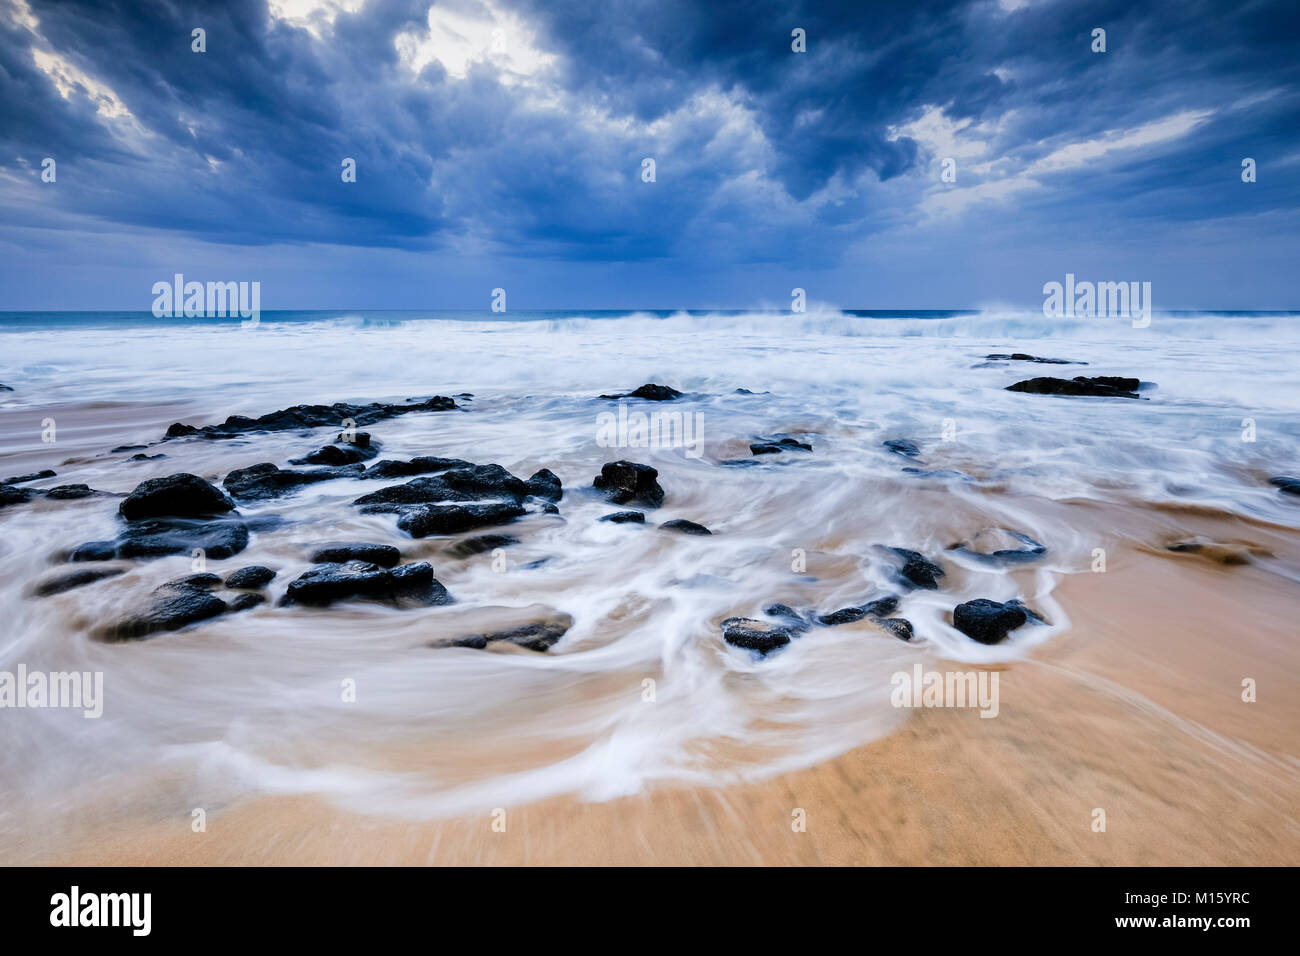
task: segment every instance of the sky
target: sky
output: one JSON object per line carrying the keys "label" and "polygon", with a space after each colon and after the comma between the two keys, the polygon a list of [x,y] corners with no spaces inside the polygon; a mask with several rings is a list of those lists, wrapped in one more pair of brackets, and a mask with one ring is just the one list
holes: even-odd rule
{"label": "sky", "polygon": [[[788,308],[797,286],[811,303],[848,308],[1040,308],[1049,281],[1151,281],[1156,309],[1300,309],[1300,3],[1290,0],[1124,2],[1052,0],[854,2],[619,0],[250,0],[149,2],[0,0],[0,309],[150,309],[153,284],[182,272],[188,281],[260,281],[262,309],[488,309],[493,289],[505,289],[508,309]],[[344,159],[355,160],[355,182],[344,181]],[[1243,182],[1243,160],[1253,160],[1255,182]]]}

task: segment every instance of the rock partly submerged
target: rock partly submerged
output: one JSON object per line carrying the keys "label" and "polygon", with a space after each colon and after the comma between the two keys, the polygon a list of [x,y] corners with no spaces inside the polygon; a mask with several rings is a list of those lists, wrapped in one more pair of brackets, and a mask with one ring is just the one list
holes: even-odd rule
{"label": "rock partly submerged", "polygon": [[322,607],[344,600],[374,601],[401,606],[432,606],[450,603],[451,599],[443,585],[434,578],[432,566],[425,561],[386,569],[372,562],[348,561],[341,563],[320,564],[310,569],[290,583],[282,604]]}
{"label": "rock partly submerged", "polygon": [[1136,378],[1113,376],[1078,376],[1071,379],[1048,377],[1038,377],[1018,382],[1005,388],[1006,390],[1025,393],[1070,396],[1117,397],[1139,400],[1138,390],[1141,382]]}
{"label": "rock partly submerged", "polygon": [[658,482],[658,470],[648,465],[622,460],[604,464],[600,473],[593,481],[593,487],[599,491],[607,501],[617,505],[638,504],[650,508],[657,508],[663,503],[665,492]]}
{"label": "rock partly submerged", "polygon": [[1300,496],[1300,477],[1286,476],[1278,476],[1270,479],[1270,484],[1277,486],[1282,493]]}
{"label": "rock partly submerged", "polygon": [[573,625],[573,618],[567,614],[553,619],[532,622],[514,627],[488,633],[476,634],[456,639],[447,644],[440,644],[434,646],[450,646],[483,649],[489,645],[501,643],[514,645],[537,652],[545,652],[557,643]]}
{"label": "rock partly submerged", "polygon": [[898,547],[894,547],[889,550],[903,561],[897,569],[897,575],[905,582],[915,587],[930,590],[937,590],[939,586],[937,578],[945,576],[945,571],[941,565],[927,558],[917,551]]}
{"label": "rock partly submerged", "polygon": [[690,535],[711,536],[712,532],[706,527],[695,522],[684,519],[673,519],[659,524],[660,528]]}
{"label": "rock partly submerged", "polygon": [[175,423],[168,428],[164,440],[182,437],[195,437],[207,439],[224,439],[249,433],[304,429],[326,426],[339,426],[347,421],[360,425],[367,425],[409,413],[453,410],[458,407],[452,397],[434,396],[401,404],[377,402],[359,405],[341,402],[330,405],[297,405],[255,418],[233,415],[221,424],[198,427],[182,423]]}
{"label": "rock partly submerged", "polygon": [[270,462],[264,462],[230,472],[223,481],[223,485],[229,494],[240,501],[251,501],[273,499],[293,493],[308,484],[348,477],[363,477],[364,465],[355,464],[332,468],[323,468],[301,471],[282,469]]}
{"label": "rock partly submerged", "polygon": [[276,577],[277,572],[267,567],[254,565],[241,568],[228,575],[224,583],[227,588],[236,589],[259,589],[264,587]]}
{"label": "rock partly submerged", "polygon": [[125,572],[125,568],[115,567],[96,567],[72,570],[46,579],[36,584],[32,592],[35,596],[44,597],[62,593],[108,578],[118,576]]}
{"label": "rock partly submerged", "polygon": [[810,452],[813,450],[811,444],[786,436],[780,436],[772,439],[761,439],[749,446],[751,452],[754,456],[780,453],[798,450]]}
{"label": "rock partly submerged", "polygon": [[999,602],[988,599],[977,599],[957,605],[953,612],[953,626],[980,644],[996,644],[1004,640],[1009,632],[1038,617],[1018,601]]}
{"label": "rock partly submerged", "polygon": [[600,399],[617,399],[636,398],[651,401],[670,401],[681,397],[683,393],[669,386],[647,383],[628,393],[599,395]]}

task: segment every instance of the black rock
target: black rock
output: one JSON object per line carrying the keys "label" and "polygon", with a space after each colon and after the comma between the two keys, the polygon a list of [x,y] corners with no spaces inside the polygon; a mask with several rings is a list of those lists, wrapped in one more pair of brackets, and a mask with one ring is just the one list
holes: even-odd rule
{"label": "black rock", "polygon": [[113,577],[125,573],[123,568],[110,567],[106,568],[86,568],[64,573],[56,577],[50,578],[37,584],[33,592],[37,596],[43,597],[65,592],[105,578]]}
{"label": "black rock", "polygon": [[1120,397],[1134,399],[1141,398],[1136,392],[1141,382],[1135,378],[1108,376],[1083,377],[1079,376],[1069,380],[1049,377],[1039,377],[1019,382],[1006,387],[1006,390],[1037,394],[1076,396]]}
{"label": "black rock", "polygon": [[83,498],[103,496],[107,493],[95,490],[84,484],[73,484],[54,487],[45,492],[45,498],[56,500],[74,500]]}
{"label": "black rock", "polygon": [[361,543],[362,544],[332,544],[319,549],[312,554],[310,560],[314,563],[335,563],[340,564],[352,561],[368,562],[386,568],[392,568],[400,562],[401,556],[397,547],[389,545]]}
{"label": "black rock", "polygon": [[509,522],[527,513],[525,508],[515,504],[505,503],[469,503],[461,505],[452,504],[411,506],[401,511],[397,523],[399,528],[417,539],[433,535],[459,534],[476,528]]}
{"label": "black rock", "polygon": [[643,524],[645,521],[645,516],[643,512],[637,511],[620,511],[605,515],[598,519],[598,521],[616,523],[634,523]]}
{"label": "black rock", "polygon": [[52,470],[46,469],[39,472],[10,477],[0,481],[0,485],[11,485],[49,478],[56,476],[56,472]]}
{"label": "black rock", "polygon": [[179,423],[173,424],[167,431],[165,439],[194,435],[207,439],[221,439],[252,432],[293,430],[341,424],[347,418],[360,425],[367,425],[408,413],[452,410],[457,407],[453,399],[442,396],[434,396],[427,399],[400,404],[374,403],[359,405],[339,402],[332,405],[299,405],[267,414],[255,419],[244,416],[230,416],[224,423],[200,428]]}
{"label": "black rock", "polygon": [[231,613],[242,611],[261,604],[267,600],[265,595],[251,592],[246,592],[236,596],[230,601],[228,606]]}
{"label": "black rock", "polygon": [[920,450],[917,445],[910,441],[902,439],[892,439],[882,442],[883,446],[894,453],[911,458],[917,458],[920,454]]}
{"label": "black rock", "polygon": [[165,458],[168,456],[162,453],[151,455],[147,455],[143,453],[138,453],[129,457],[126,461],[138,462],[156,460]]}
{"label": "black rock", "polygon": [[910,621],[900,618],[888,618],[877,622],[879,625],[899,639],[905,641],[911,641],[914,636],[914,631]]}
{"label": "black rock", "polygon": [[466,539],[446,549],[446,553],[454,557],[463,558],[518,544],[520,540],[514,536],[503,534],[485,534]]}
{"label": "black rock", "polygon": [[796,633],[789,627],[746,618],[734,617],[723,620],[721,624],[724,641],[732,645],[756,651],[764,655],[789,643]]}
{"label": "black rock", "polygon": [[899,598],[893,594],[866,603],[862,608],[870,618],[883,618],[895,612],[899,605]]}
{"label": "black rock", "polygon": [[990,354],[985,357],[989,360],[1006,360],[1025,361],[1044,364],[1080,364],[1085,365],[1089,363],[1072,360],[1068,360],[1052,358],[1037,357],[1024,353],[1013,353],[1011,354]]}
{"label": "black rock", "polygon": [[683,519],[674,519],[662,523],[659,527],[665,529],[671,530],[690,535],[711,535],[712,533],[708,528],[695,522]]}
{"label": "black rock", "polygon": [[198,588],[209,590],[218,587],[222,584],[221,578],[214,573],[202,572],[188,575],[166,582],[155,590],[182,588]]}
{"label": "black rock", "polygon": [[450,603],[450,598],[445,589],[433,576],[432,567],[426,562],[405,565],[389,570],[369,562],[352,561],[340,564],[323,564],[312,568],[291,583],[282,603],[315,606],[326,606],[340,600],[357,599],[403,604],[436,605]]}
{"label": "black rock", "polygon": [[817,617],[817,623],[826,626],[832,626],[859,621],[868,616],[864,608],[857,607],[848,607]]}
{"label": "black rock", "polygon": [[420,475],[443,471],[454,468],[473,467],[473,463],[464,460],[425,456],[411,459],[407,462],[396,460],[382,460],[367,467],[364,473],[356,477],[366,479],[387,479]]}
{"label": "black rock", "polygon": [[193,623],[217,616],[228,610],[228,605],[205,588],[181,585],[160,587],[151,606],[142,613],[107,627],[101,633],[102,640],[117,641],[141,638],[160,631],[172,631]]}
{"label": "black rock", "polygon": [[130,521],[152,518],[173,517],[193,518],[223,514],[234,509],[232,501],[218,489],[207,481],[192,474],[178,473],[166,477],[147,480],[138,485],[119,505],[119,514]]}
{"label": "black rock", "polygon": [[1023,533],[1002,529],[994,529],[995,534],[1005,535],[1022,544],[1022,548],[1007,548],[984,552],[975,550],[973,546],[964,543],[950,546],[950,550],[969,556],[988,564],[1008,564],[1027,563],[1039,560],[1046,551],[1045,546]]}
{"label": "black rock", "polygon": [[514,644],[538,652],[544,652],[560,640],[572,625],[572,618],[565,621],[539,621],[495,633],[473,635],[456,640],[452,646],[456,646],[483,649],[490,643],[503,642]]}
{"label": "black rock", "polygon": [[944,576],[945,572],[942,566],[926,558],[916,551],[896,547],[891,549],[896,554],[904,559],[904,563],[898,572],[901,577],[916,587],[924,589],[937,590],[939,586],[936,578]]}
{"label": "black rock", "polygon": [[371,448],[371,435],[366,432],[357,432],[349,437],[346,433],[341,433],[335,437],[334,442],[337,444],[345,444],[352,445],[359,448]]}
{"label": "black rock", "polygon": [[750,444],[751,453],[755,455],[774,454],[792,450],[800,450],[812,452],[812,445],[787,437],[777,439],[765,440]]}
{"label": "black rock", "polygon": [[651,508],[658,508],[664,500],[665,492],[657,481],[658,473],[656,469],[648,465],[622,460],[603,464],[601,474],[593,480],[593,486],[602,492],[606,500],[619,505],[636,503]]}
{"label": "black rock", "polygon": [[6,485],[0,485],[0,506],[29,502],[37,493],[31,489],[22,489]]}
{"label": "black rock", "polygon": [[528,494],[552,502],[559,502],[563,495],[561,479],[548,469],[543,468],[532,475],[527,481]]}
{"label": "black rock", "polygon": [[231,573],[225,580],[225,587],[235,589],[259,589],[263,587],[276,577],[276,571],[263,566],[247,566]]}
{"label": "black rock", "polygon": [[306,484],[346,477],[362,477],[364,466],[357,464],[334,468],[305,471],[282,470],[272,463],[266,462],[230,472],[223,482],[224,487],[234,497],[241,500],[260,500],[280,497],[294,492]]}
{"label": "black rock", "polygon": [[639,398],[651,401],[669,401],[680,397],[683,393],[671,387],[654,384],[645,384],[629,393],[614,395],[601,395],[600,398],[605,399]]}
{"label": "black rock", "polygon": [[143,444],[127,444],[114,447],[110,451],[110,453],[124,453],[129,451],[133,452],[146,450],[148,446]]}
{"label": "black rock", "polygon": [[290,464],[299,465],[313,465],[340,466],[354,464],[375,457],[378,453],[376,449],[359,446],[341,447],[337,445],[327,445],[304,457],[290,460]]}
{"label": "black rock", "polygon": [[481,501],[485,499],[506,499],[518,505],[533,492],[529,485],[496,463],[452,468],[433,476],[417,478],[405,484],[384,488],[357,498],[353,503],[364,506],[420,504],[453,501]]}
{"label": "black rock", "polygon": [[74,549],[69,556],[70,561],[106,560],[112,558],[150,558],[202,549],[208,558],[219,559],[228,558],[245,549],[249,539],[249,527],[240,519],[232,517],[207,521],[191,519],[164,519],[131,522],[115,540],[89,542]]}
{"label": "black rock", "polygon": [[764,608],[764,613],[769,616],[786,619],[792,621],[802,623],[804,619],[802,615],[790,606],[780,603],[775,603]]}
{"label": "black rock", "polygon": [[954,609],[953,616],[954,627],[978,642],[985,644],[995,644],[1004,640],[1008,632],[1026,623],[1028,616],[1024,608],[1014,603],[1002,603],[986,599],[977,599],[959,605]]}
{"label": "black rock", "polygon": [[1276,486],[1284,493],[1295,495],[1300,495],[1300,478],[1288,476],[1279,476],[1270,479],[1270,484]]}

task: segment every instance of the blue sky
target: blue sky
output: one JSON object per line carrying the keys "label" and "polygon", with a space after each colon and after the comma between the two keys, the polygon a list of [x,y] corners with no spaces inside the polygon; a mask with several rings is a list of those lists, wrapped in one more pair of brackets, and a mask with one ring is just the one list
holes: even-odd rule
{"label": "blue sky", "polygon": [[[222,3],[0,0],[0,308],[150,308],[152,284],[182,271],[188,279],[261,281],[263,308],[487,308],[492,288],[505,287],[510,308],[785,308],[796,285],[814,302],[862,308],[1039,307],[1042,285],[1072,272],[1082,279],[1151,281],[1156,308],[1300,308],[1300,7],[1294,0],[1154,3],[1011,0],[816,3],[529,0],[228,0]],[[343,158],[357,160],[357,182],[341,181]],[[1257,182],[1241,182],[1243,158],[1256,160]],[[192,29],[206,30],[206,52],[192,52]],[[656,160],[656,182],[641,181],[645,157]],[[1106,30],[1106,52],[1092,52],[1094,28]],[[41,181],[44,158],[55,159],[56,182]],[[794,29],[805,30],[807,53],[791,50]],[[955,160],[956,182],[942,182],[943,159]]]}

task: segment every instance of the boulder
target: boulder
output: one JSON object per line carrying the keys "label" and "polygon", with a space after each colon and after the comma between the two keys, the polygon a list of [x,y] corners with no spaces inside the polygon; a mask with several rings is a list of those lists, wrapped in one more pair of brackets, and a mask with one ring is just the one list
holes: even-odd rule
{"label": "boulder", "polygon": [[129,522],[125,530],[114,540],[88,542],[74,549],[69,555],[70,561],[93,561],[114,558],[151,558],[201,549],[211,559],[226,559],[245,549],[249,539],[249,528],[242,520],[233,516],[209,521],[176,518]]}
{"label": "boulder", "polygon": [[734,646],[756,651],[762,656],[789,643],[792,638],[797,636],[797,632],[787,625],[778,625],[773,623],[738,617],[730,617],[721,622],[722,633],[725,641]]}
{"label": "boulder", "polygon": [[985,644],[995,644],[1004,640],[1010,631],[1025,624],[1029,618],[1025,608],[1017,602],[998,602],[988,599],[977,599],[957,606],[953,613],[953,625],[960,631],[978,642]]}
{"label": "boulder", "polygon": [[139,484],[119,505],[119,514],[129,521],[153,518],[174,517],[195,518],[222,514],[234,510],[233,502],[217,488],[202,478],[186,473],[178,473],[169,476],[147,480]]}
{"label": "boulder", "polygon": [[616,512],[605,515],[598,519],[598,521],[616,523],[630,523],[645,524],[645,513],[638,511],[630,510]]}
{"label": "boulder", "polygon": [[659,527],[664,529],[676,531],[680,533],[692,535],[712,535],[712,532],[706,527],[698,523],[683,519],[674,519],[662,523]]}
{"label": "boulder", "polygon": [[336,444],[330,444],[323,447],[301,458],[290,460],[290,464],[299,465],[321,465],[334,467],[353,464],[373,458],[377,455],[378,451],[367,446],[354,446],[342,447]]}
{"label": "boulder", "polygon": [[1089,377],[1079,376],[1069,380],[1050,377],[1039,377],[1019,382],[1006,387],[1006,390],[1036,394],[1077,396],[1119,397],[1133,399],[1141,398],[1137,393],[1140,382],[1137,378],[1110,376],[1097,376]]}
{"label": "boulder", "polygon": [[286,605],[298,604],[321,607],[343,600],[379,601],[393,604],[430,606],[450,603],[450,598],[442,584],[433,577],[432,567],[426,562],[403,565],[389,570],[370,562],[350,561],[345,563],[316,565],[290,583],[282,603]]}
{"label": "boulder", "polygon": [[613,395],[601,395],[600,398],[607,399],[637,398],[652,401],[670,401],[680,397],[683,393],[671,387],[649,383],[641,386],[629,393]]}
{"label": "boulder", "polygon": [[352,561],[369,562],[385,568],[392,568],[400,562],[401,556],[397,547],[389,545],[361,543],[357,544],[333,544],[325,546],[315,551],[309,559],[314,563],[336,563],[340,564]]}
{"label": "boulder", "polygon": [[56,472],[52,470],[46,469],[41,471],[7,478],[0,481],[0,485],[11,485],[49,478],[56,476]]}
{"label": "boulder", "polygon": [[266,462],[229,472],[222,484],[232,496],[240,500],[262,500],[280,497],[294,492],[304,485],[344,477],[361,477],[364,466],[357,464],[333,468],[304,471],[283,470],[272,463]]}
{"label": "boulder", "polygon": [[916,551],[896,547],[891,549],[895,554],[903,559],[903,564],[898,570],[898,575],[904,580],[915,587],[930,590],[937,590],[939,585],[936,579],[945,575],[943,567]]}
{"label": "boulder", "polygon": [[620,460],[603,464],[601,472],[593,481],[593,487],[599,490],[609,502],[620,505],[636,503],[649,508],[657,508],[663,503],[665,492],[657,482],[658,470],[648,465]]}
{"label": "boulder", "polygon": [[763,440],[750,444],[751,453],[755,455],[774,454],[794,450],[812,451],[812,447],[809,443],[801,442],[788,436],[776,439]]}
{"label": "boulder", "polygon": [[526,483],[529,495],[551,502],[559,502],[563,494],[561,479],[548,469],[543,468],[532,475]]}
{"label": "boulder", "polygon": [[277,576],[275,571],[264,566],[246,566],[231,573],[225,580],[225,587],[233,589],[259,589],[264,587]]}
{"label": "boulder", "polygon": [[459,534],[477,528],[506,523],[526,514],[526,509],[519,505],[508,503],[466,503],[468,504],[419,505],[403,509],[399,514],[397,526],[415,538],[421,538],[433,535]]}
{"label": "boulder", "polygon": [[101,640],[118,641],[142,638],[161,631],[173,631],[190,624],[209,619],[225,613],[229,605],[203,587],[180,584],[163,586],[156,591],[149,607],[135,615],[104,628],[100,633]]}
{"label": "boulder", "polygon": [[369,480],[408,477],[433,473],[455,468],[473,467],[472,463],[464,460],[435,457],[416,457],[409,461],[391,460],[385,459],[368,466],[362,474],[355,477]]}

